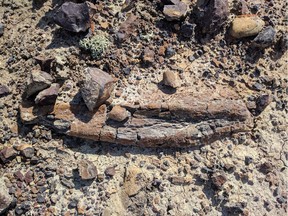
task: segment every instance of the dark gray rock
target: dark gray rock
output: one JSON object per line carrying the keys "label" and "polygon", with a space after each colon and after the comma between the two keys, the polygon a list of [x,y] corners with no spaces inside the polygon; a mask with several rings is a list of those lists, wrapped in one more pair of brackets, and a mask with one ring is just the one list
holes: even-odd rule
{"label": "dark gray rock", "polygon": [[3,36],[4,32],[4,30],[5,26],[1,23],[0,24],[0,37]]}
{"label": "dark gray rock", "polygon": [[197,3],[197,19],[196,21],[199,28],[200,30],[201,28],[202,33],[208,33],[212,34],[217,33],[224,24],[228,17],[229,13],[228,0],[198,0]]}
{"label": "dark gray rock", "polygon": [[45,105],[54,104],[57,98],[59,92],[60,86],[58,83],[54,83],[48,88],[42,91],[37,95],[35,99],[35,103],[41,105]]}
{"label": "dark gray rock", "polygon": [[99,69],[95,68],[88,68],[85,70],[84,79],[81,88],[81,93],[85,103],[89,110],[92,111],[96,108],[103,104],[110,96],[111,93],[114,87],[114,79],[107,73]]}
{"label": "dark gray rock", "polygon": [[192,39],[193,37],[194,39],[195,34],[195,30],[196,24],[186,23],[182,25],[181,28],[181,33],[184,37]]}
{"label": "dark gray rock", "polygon": [[276,32],[272,26],[267,26],[269,27],[264,28],[256,37],[253,41],[253,45],[257,47],[264,48],[266,48],[272,45],[274,41],[276,33]]}
{"label": "dark gray rock", "polygon": [[71,2],[66,2],[58,8],[55,13],[54,18],[55,23],[67,30],[73,32],[77,32],[86,31],[90,26],[89,6],[85,3],[78,4]]}
{"label": "dark gray rock", "polygon": [[9,88],[7,86],[0,84],[0,97],[8,95],[10,92]]}
{"label": "dark gray rock", "polygon": [[25,97],[27,98],[49,87],[52,83],[53,79],[51,75],[45,72],[36,70],[33,70],[30,75],[27,81],[27,85],[25,93]]}

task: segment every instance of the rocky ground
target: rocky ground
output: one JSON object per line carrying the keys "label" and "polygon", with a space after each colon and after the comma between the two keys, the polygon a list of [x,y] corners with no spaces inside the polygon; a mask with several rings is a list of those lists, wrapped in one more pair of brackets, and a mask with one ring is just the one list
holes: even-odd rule
{"label": "rocky ground", "polygon": [[[0,215],[198,215],[287,215],[287,171],[288,143],[287,128],[288,124],[287,107],[288,82],[287,57],[287,2],[279,0],[272,1],[266,0],[242,1],[231,0],[197,1],[182,0],[93,1],[73,12],[75,26],[58,8],[66,1],[44,0],[0,0]],[[63,121],[59,127],[50,127],[51,113],[45,113],[45,121],[33,121],[23,107],[24,102],[32,103],[31,113],[39,118],[33,108],[44,110],[45,103],[72,102],[80,89],[83,99],[79,96],[79,103],[86,104],[85,110],[73,115],[85,115],[98,104],[84,94],[83,87],[89,94],[89,82],[82,77],[88,67],[100,69],[112,79],[104,78],[105,82],[114,82],[114,88],[104,100],[98,97],[109,119],[129,122],[120,127],[145,128],[147,124],[133,125],[127,119],[141,115],[146,120],[165,125],[165,137],[171,136],[174,141],[179,139],[179,133],[170,133],[171,128],[188,124],[198,129],[200,124],[211,127],[215,119],[223,123],[229,116],[229,130],[222,125],[224,133],[216,134],[216,128],[211,131],[213,139],[207,139],[210,130],[200,130],[204,138],[197,138],[197,142],[191,142],[192,136],[184,140],[185,148],[176,148],[177,144],[163,139],[162,130],[148,125],[152,135],[148,137],[149,145],[144,142],[140,148],[138,133],[135,142],[130,143],[126,136],[120,141],[116,138],[102,139],[103,131],[95,138],[95,130],[85,121],[80,121],[85,129],[63,135]],[[161,113],[165,102],[169,101],[174,103],[178,112],[184,104],[190,107],[174,117],[173,110],[169,104],[169,120],[151,116],[151,108],[141,113],[141,105],[161,101]],[[219,103],[215,116],[190,118],[183,117],[186,111],[191,115],[205,113],[195,109],[194,105],[202,102],[214,104],[215,100]],[[200,95],[191,105],[182,95]],[[170,147],[146,148],[153,145],[156,138],[158,142]],[[246,107],[237,111],[234,101]],[[91,37],[95,39],[96,49],[89,44]],[[245,114],[244,120],[239,117],[249,109],[249,117]],[[64,114],[55,120],[68,120]],[[224,89],[226,96],[222,96],[217,89]],[[41,85],[35,85],[35,80],[40,79]],[[94,138],[100,142],[78,137]],[[102,123],[107,124],[105,115]],[[73,1],[80,4],[85,1]],[[68,108],[64,107],[65,114]]]}

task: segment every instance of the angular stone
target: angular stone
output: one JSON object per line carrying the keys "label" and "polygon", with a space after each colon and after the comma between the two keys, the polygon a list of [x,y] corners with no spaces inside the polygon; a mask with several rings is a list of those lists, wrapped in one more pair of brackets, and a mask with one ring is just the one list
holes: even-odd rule
{"label": "angular stone", "polygon": [[163,81],[164,85],[174,88],[175,88],[179,87],[180,83],[179,84],[179,79],[178,74],[171,71],[165,71],[163,74]]}
{"label": "angular stone", "polygon": [[35,58],[35,59],[40,66],[42,71],[48,72],[49,73],[51,69],[51,66],[52,62],[56,59],[54,57],[38,56],[36,57]]}
{"label": "angular stone", "polygon": [[245,37],[254,36],[258,34],[263,28],[265,24],[265,22],[255,15],[249,15],[251,16],[245,15],[240,15],[242,16],[238,16],[233,20],[231,28],[231,35],[236,38],[241,38]]}
{"label": "angular stone", "polygon": [[170,1],[174,4],[172,5],[165,5],[163,11],[164,14],[166,19],[169,21],[180,20],[185,17],[188,11],[188,5],[185,3],[179,0],[172,0]]}
{"label": "angular stone", "polygon": [[1,187],[0,194],[0,214],[3,215],[1,214],[5,215],[5,211],[9,208],[12,203],[13,199],[13,197],[9,195],[9,193],[8,188],[7,188],[3,177],[1,177],[0,180],[0,189]]}
{"label": "angular stone", "polygon": [[0,25],[0,37],[3,36],[5,27],[1,22]]}
{"label": "angular stone", "polygon": [[224,24],[228,17],[229,13],[228,0],[208,0],[210,1],[204,0],[198,0],[197,3],[198,8],[197,19],[197,24],[203,33],[209,33],[214,34],[214,33],[219,31],[220,29]]}
{"label": "angular stone", "polygon": [[262,48],[266,48],[272,45],[274,41],[276,33],[276,32],[272,26],[267,26],[269,27],[266,27],[254,38],[253,43],[254,46]]}
{"label": "angular stone", "polygon": [[142,173],[141,169],[138,168],[134,166],[133,166],[126,168],[126,173],[124,181],[124,186],[123,184],[124,190],[129,197],[138,194],[141,189],[145,186],[145,177],[144,173]]}
{"label": "angular stone", "polygon": [[17,154],[17,153],[14,149],[13,147],[4,147],[0,152],[0,160],[4,163],[6,163],[11,160],[15,158]]}
{"label": "angular stone", "polygon": [[109,98],[112,91],[113,91],[114,85],[114,80],[110,75],[103,71],[99,69],[95,68],[88,68],[85,70],[83,83],[81,87],[81,93],[86,105],[90,111],[92,111],[97,108],[101,105]]}
{"label": "angular stone", "polygon": [[8,95],[10,92],[9,88],[7,86],[0,84],[0,97]]}
{"label": "angular stone", "polygon": [[112,109],[109,113],[108,118],[109,116],[109,119],[120,122],[123,121],[128,118],[128,113],[126,109],[121,107],[122,106],[117,105],[112,108]]}
{"label": "angular stone", "polygon": [[45,72],[36,70],[33,70],[30,75],[27,81],[27,84],[25,94],[26,98],[27,98],[49,87],[52,83],[53,79],[51,75]]}
{"label": "angular stone", "polygon": [[223,185],[227,180],[227,178],[224,173],[214,173],[212,177],[212,182],[216,189],[221,189],[221,188]]}
{"label": "angular stone", "polygon": [[116,174],[115,167],[109,167],[105,169],[105,175],[111,177],[112,177]]}
{"label": "angular stone", "polygon": [[18,152],[19,150],[21,154],[22,155],[27,158],[32,158],[34,155],[35,151],[32,145],[28,144],[23,144],[18,147],[17,148]]}
{"label": "angular stone", "polygon": [[39,93],[36,97],[35,100],[35,104],[43,105],[47,105],[54,104],[58,95],[60,87],[61,86],[57,83],[53,83],[50,87],[40,92]]}
{"label": "angular stone", "polygon": [[78,4],[71,2],[66,2],[60,6],[56,11],[54,15],[54,20],[56,24],[69,31],[74,32],[83,32],[87,30],[90,26],[90,21],[89,8],[87,4],[85,3]]}
{"label": "angular stone", "polygon": [[87,160],[81,160],[78,165],[79,174],[82,180],[88,180],[95,179],[97,175],[97,169],[95,165],[91,161]]}

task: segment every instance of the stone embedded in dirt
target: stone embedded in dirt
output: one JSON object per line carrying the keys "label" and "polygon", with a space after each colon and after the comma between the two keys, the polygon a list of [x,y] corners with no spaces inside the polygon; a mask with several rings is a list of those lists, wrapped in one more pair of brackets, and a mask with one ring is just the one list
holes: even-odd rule
{"label": "stone embedded in dirt", "polygon": [[171,183],[175,185],[188,185],[192,183],[192,178],[178,176],[174,176],[170,178]]}
{"label": "stone embedded in dirt", "polygon": [[137,26],[139,22],[136,16],[132,14],[127,17],[127,18],[120,26],[118,32],[116,34],[117,38],[119,42],[123,42],[129,38],[133,33],[137,31]]}
{"label": "stone embedded in dirt", "polygon": [[25,94],[26,98],[28,98],[33,95],[49,87],[52,83],[53,79],[51,75],[45,72],[37,70],[33,70],[30,75],[27,81],[27,84]]}
{"label": "stone embedded in dirt", "polygon": [[47,105],[54,104],[58,95],[60,87],[61,86],[57,83],[53,83],[49,88],[42,90],[44,91],[39,92],[35,99],[35,104],[43,105]]}
{"label": "stone embedded in dirt", "polygon": [[106,168],[104,173],[105,173],[106,176],[113,177],[116,173],[115,167],[110,167]]}
{"label": "stone embedded in dirt", "polygon": [[16,179],[20,181],[24,181],[25,179],[25,177],[24,176],[20,170],[17,171],[13,173],[15,174],[13,174]]}
{"label": "stone embedded in dirt", "polygon": [[87,3],[83,3],[79,4],[71,2],[66,2],[60,6],[56,11],[54,15],[54,20],[56,24],[57,24],[66,30],[73,32],[85,32],[90,26],[90,22],[89,7]]}
{"label": "stone embedded in dirt", "polygon": [[213,174],[211,179],[213,184],[216,188],[217,189],[221,189],[221,188],[226,181],[227,181],[227,177],[223,174],[225,173],[215,173]]}
{"label": "stone embedded in dirt", "polygon": [[0,215],[7,215],[3,213],[7,212],[6,211],[10,206],[12,204],[13,198],[9,193],[9,191],[7,187],[6,186],[4,179],[4,177],[1,177],[0,180],[0,189],[1,187],[0,192]]}
{"label": "stone embedded in dirt", "polygon": [[265,22],[255,15],[249,15],[251,16],[245,15],[240,15],[242,16],[238,16],[233,20],[231,28],[231,35],[236,38],[242,38],[246,37],[253,36],[257,35],[263,28],[265,24]]}
{"label": "stone embedded in dirt", "polygon": [[188,5],[185,3],[179,0],[172,0],[170,1],[174,4],[172,5],[165,5],[163,11],[164,14],[166,19],[169,21],[180,20],[185,17],[188,11]]}
{"label": "stone embedded in dirt", "polygon": [[171,71],[165,71],[163,74],[163,84],[170,87],[175,88],[179,87],[180,83],[179,84],[179,79],[178,74]]}
{"label": "stone embedded in dirt", "polygon": [[28,170],[24,176],[26,178],[24,179],[26,184],[28,184],[26,185],[30,184],[33,180],[34,173],[30,170],[29,171]]}
{"label": "stone embedded in dirt", "polygon": [[0,84],[0,98],[3,96],[5,96],[9,94],[10,92],[9,88],[7,86]]}
{"label": "stone embedded in dirt", "polygon": [[276,33],[276,32],[272,26],[267,26],[269,27],[266,27],[254,38],[253,43],[254,46],[262,48],[266,48],[272,45],[274,41]]}
{"label": "stone embedded in dirt", "polygon": [[117,105],[113,107],[111,111],[110,111],[108,115],[109,119],[120,122],[123,121],[128,118],[128,113],[126,109],[118,105]]}
{"label": "stone embedded in dirt", "polygon": [[144,49],[143,56],[143,62],[146,63],[150,64],[154,62],[155,61],[154,56],[155,58],[155,52],[147,47]]}
{"label": "stone embedded in dirt", "polygon": [[93,162],[92,162],[88,160],[81,160],[78,165],[78,168],[79,174],[82,180],[91,180],[96,178],[97,174],[97,169]]}
{"label": "stone embedded in dirt", "polygon": [[4,163],[6,163],[11,160],[15,158],[17,154],[17,153],[14,149],[13,147],[4,147],[0,152],[0,160]]}
{"label": "stone embedded in dirt", "polygon": [[3,36],[5,27],[1,22],[0,25],[0,37]]}
{"label": "stone embedded in dirt", "polygon": [[18,152],[19,150],[21,154],[22,155],[27,158],[32,158],[34,156],[35,152],[35,151],[32,145],[28,144],[23,144],[18,147],[17,148]]}
{"label": "stone embedded in dirt", "polygon": [[211,0],[207,1],[199,0],[197,2],[197,17],[196,22],[197,26],[201,29],[202,33],[208,33],[212,34],[217,33],[224,24],[228,17],[229,13],[228,0]]}
{"label": "stone embedded in dirt", "polygon": [[81,88],[81,93],[85,103],[89,110],[92,111],[96,108],[97,108],[101,105],[109,98],[112,91],[113,91],[114,85],[114,79],[107,73],[99,69],[95,68],[87,68],[85,71],[83,81]]}
{"label": "stone embedded in dirt", "polygon": [[131,167],[126,168],[124,183],[123,185],[125,193],[130,197],[135,195],[139,193],[139,192],[145,185],[145,178],[146,180],[144,173],[142,173],[141,169],[135,166],[131,166]]}
{"label": "stone embedded in dirt", "polygon": [[181,27],[181,33],[184,37],[192,39],[195,37],[195,30],[196,24],[186,23],[184,23]]}

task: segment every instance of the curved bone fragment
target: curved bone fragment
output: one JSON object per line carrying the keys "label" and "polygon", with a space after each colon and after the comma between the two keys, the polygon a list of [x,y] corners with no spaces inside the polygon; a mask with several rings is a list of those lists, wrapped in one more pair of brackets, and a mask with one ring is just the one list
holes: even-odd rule
{"label": "curved bone fragment", "polygon": [[171,147],[180,146],[180,147],[196,145],[208,143],[221,138],[227,137],[234,133],[245,132],[251,130],[253,121],[251,115],[243,101],[233,94],[231,94],[224,89],[207,94],[206,91],[194,93],[181,92],[169,97],[157,99],[153,98],[151,102],[138,105],[128,104],[119,104],[128,110],[131,114],[127,121],[121,122],[114,121],[109,119],[106,105],[101,105],[95,113],[88,110],[83,101],[77,104],[58,102],[53,106],[32,107],[24,103],[20,108],[22,121],[25,123],[38,123],[50,126],[58,131],[68,135],[100,141],[125,145],[133,145],[147,147],[156,147],[160,146]]}

